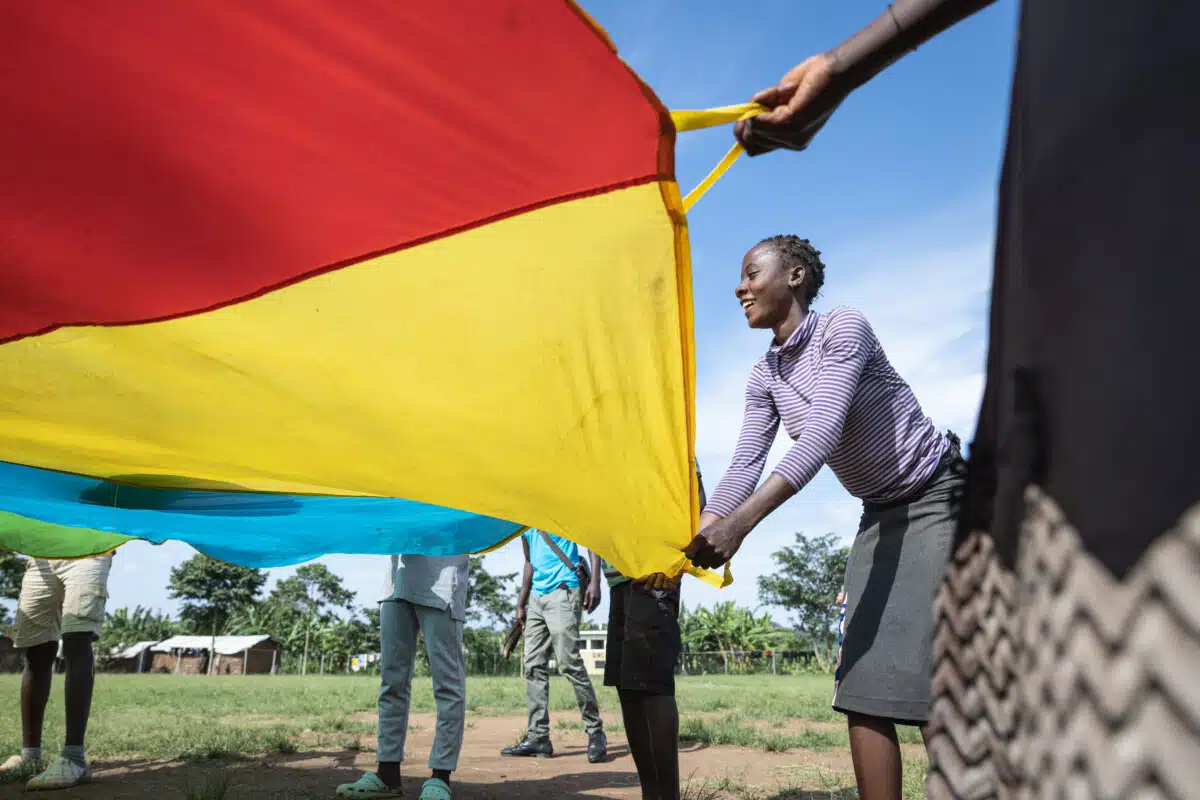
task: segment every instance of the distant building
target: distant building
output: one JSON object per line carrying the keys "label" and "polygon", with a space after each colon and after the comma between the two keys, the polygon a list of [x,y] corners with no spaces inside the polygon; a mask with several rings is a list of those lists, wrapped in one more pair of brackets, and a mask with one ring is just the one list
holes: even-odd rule
{"label": "distant building", "polygon": [[278,670],[281,645],[268,635],[218,636],[215,641],[215,655],[209,652],[213,644],[212,637],[200,635],[174,636],[150,647],[152,653],[150,672],[201,675],[208,674],[210,658],[214,660],[211,672],[217,675],[272,674]]}
{"label": "distant building", "polygon": [[137,673],[150,672],[152,664],[152,653],[151,649],[157,642],[153,640],[141,641],[124,648],[118,647],[110,654],[105,667],[106,671],[120,673]]}
{"label": "distant building", "polygon": [[607,636],[607,628],[603,628],[595,630],[586,630],[580,631],[580,655],[589,674],[596,675],[602,675],[604,671]]}
{"label": "distant building", "polygon": [[[591,675],[604,675],[607,634],[607,628],[579,631],[580,655],[586,670]],[[547,665],[550,670],[557,672],[557,659],[552,655]]]}

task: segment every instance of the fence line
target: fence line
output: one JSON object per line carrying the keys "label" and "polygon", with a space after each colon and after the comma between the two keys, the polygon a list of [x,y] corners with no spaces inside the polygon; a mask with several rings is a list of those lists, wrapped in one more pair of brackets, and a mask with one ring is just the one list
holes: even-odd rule
{"label": "fence line", "polygon": [[809,649],[796,651],[788,650],[765,650],[755,651],[743,650],[685,651],[680,658],[679,671],[681,675],[742,674],[787,674],[797,672],[810,672],[817,664],[816,651]]}
{"label": "fence line", "polygon": [[[702,650],[684,650],[676,663],[676,673],[681,677],[715,675],[749,675],[762,674],[781,675],[819,671],[822,666],[814,649],[801,650]],[[307,675],[316,676],[379,675],[378,653],[371,654],[324,653],[309,651]],[[515,677],[524,673],[520,651],[504,660],[495,649],[484,648],[464,653],[467,676],[480,677]],[[301,675],[302,654],[279,651],[273,674],[288,675]],[[414,667],[415,674],[428,675],[427,657],[423,647],[418,649]],[[352,669],[351,660],[357,655],[373,655],[375,659],[357,670]],[[0,665],[0,671],[20,671],[23,664],[19,657]],[[98,671],[104,671],[103,659],[97,658]],[[593,663],[602,670],[605,661],[601,658]]]}
{"label": "fence line", "polygon": [[[676,673],[681,676],[766,674],[781,675],[815,671],[819,666],[815,650],[768,650],[684,651],[677,662]],[[495,652],[465,652],[466,672],[468,676],[483,677],[513,677],[524,674],[520,652],[505,660]],[[319,674],[336,675],[340,674],[375,675],[379,673],[379,665],[377,660],[356,671],[350,669],[347,656],[343,654],[332,656],[327,660],[320,654],[309,653],[310,675]],[[281,654],[279,674],[299,674],[300,656]],[[414,665],[415,674],[428,675],[428,667],[422,648]],[[322,673],[311,668],[314,662],[327,664]],[[602,668],[603,659],[596,663]]]}

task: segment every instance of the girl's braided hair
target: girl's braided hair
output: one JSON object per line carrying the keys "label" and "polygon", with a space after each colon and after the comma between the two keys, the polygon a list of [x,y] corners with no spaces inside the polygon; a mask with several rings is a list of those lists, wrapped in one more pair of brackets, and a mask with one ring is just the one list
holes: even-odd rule
{"label": "girl's braided hair", "polygon": [[820,258],[821,253],[811,243],[808,239],[802,239],[794,234],[773,236],[763,239],[758,246],[769,246],[775,250],[785,268],[790,269],[798,264],[803,266],[805,271],[804,287],[806,303],[811,303],[818,295],[823,285],[825,266]]}

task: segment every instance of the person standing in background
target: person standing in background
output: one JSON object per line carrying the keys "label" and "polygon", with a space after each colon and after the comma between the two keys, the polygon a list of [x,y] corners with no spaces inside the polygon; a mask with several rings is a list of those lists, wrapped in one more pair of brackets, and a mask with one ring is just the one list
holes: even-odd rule
{"label": "person standing in background", "polygon": [[839,616],[837,628],[837,636],[838,652],[834,677],[834,694],[836,698],[837,689],[840,684],[842,671],[842,647],[844,639],[846,608],[846,596],[845,589],[842,587],[837,596],[835,602],[839,612]]}
{"label": "person standing in background", "polygon": [[358,781],[337,787],[338,798],[389,798],[401,796],[401,771],[408,728],[411,688],[418,633],[423,634],[433,685],[437,716],[435,737],[429,759],[432,774],[422,787],[419,800],[451,800],[450,775],[456,768],[463,741],[466,703],[463,639],[469,581],[469,555],[441,557],[404,555],[392,556],[387,582],[380,605],[381,645],[381,689],[379,702],[378,771],[364,774]]}
{"label": "person standing in background", "polygon": [[521,743],[503,750],[501,755],[513,757],[548,757],[554,753],[549,734],[549,661],[552,650],[560,671],[572,684],[588,738],[587,756],[590,763],[600,762],[607,757],[607,742],[594,688],[579,653],[580,645],[579,629],[582,613],[595,611],[600,601],[600,558],[590,553],[590,570],[585,564],[575,543],[555,535],[531,529],[521,537],[525,562],[518,604],[518,618],[523,625],[525,642],[524,661],[529,719],[526,737]]}
{"label": "person standing in background", "polygon": [[65,741],[60,757],[51,762],[46,770],[29,780],[26,790],[54,790],[74,787],[91,777],[83,748],[94,686],[93,643],[99,639],[103,628],[108,579],[113,557],[112,553],[87,558],[66,560],[30,559],[23,577],[14,629],[14,646],[25,651],[25,664],[21,687],[22,750],[0,766],[0,776],[34,768],[42,761],[42,738],[44,715],[51,688],[53,671],[61,638],[65,665]]}

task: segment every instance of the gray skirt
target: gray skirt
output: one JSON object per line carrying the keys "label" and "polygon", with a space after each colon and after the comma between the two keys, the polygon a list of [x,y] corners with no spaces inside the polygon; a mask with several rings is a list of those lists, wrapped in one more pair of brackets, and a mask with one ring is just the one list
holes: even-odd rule
{"label": "gray skirt", "polygon": [[927,483],[915,495],[888,505],[865,504],[858,533],[851,548],[845,576],[845,623],[832,708],[839,712],[891,719],[898,723],[920,725],[927,721],[932,700],[933,643],[935,627],[934,600],[946,572],[957,524],[957,509],[964,483],[964,463],[954,447]]}

